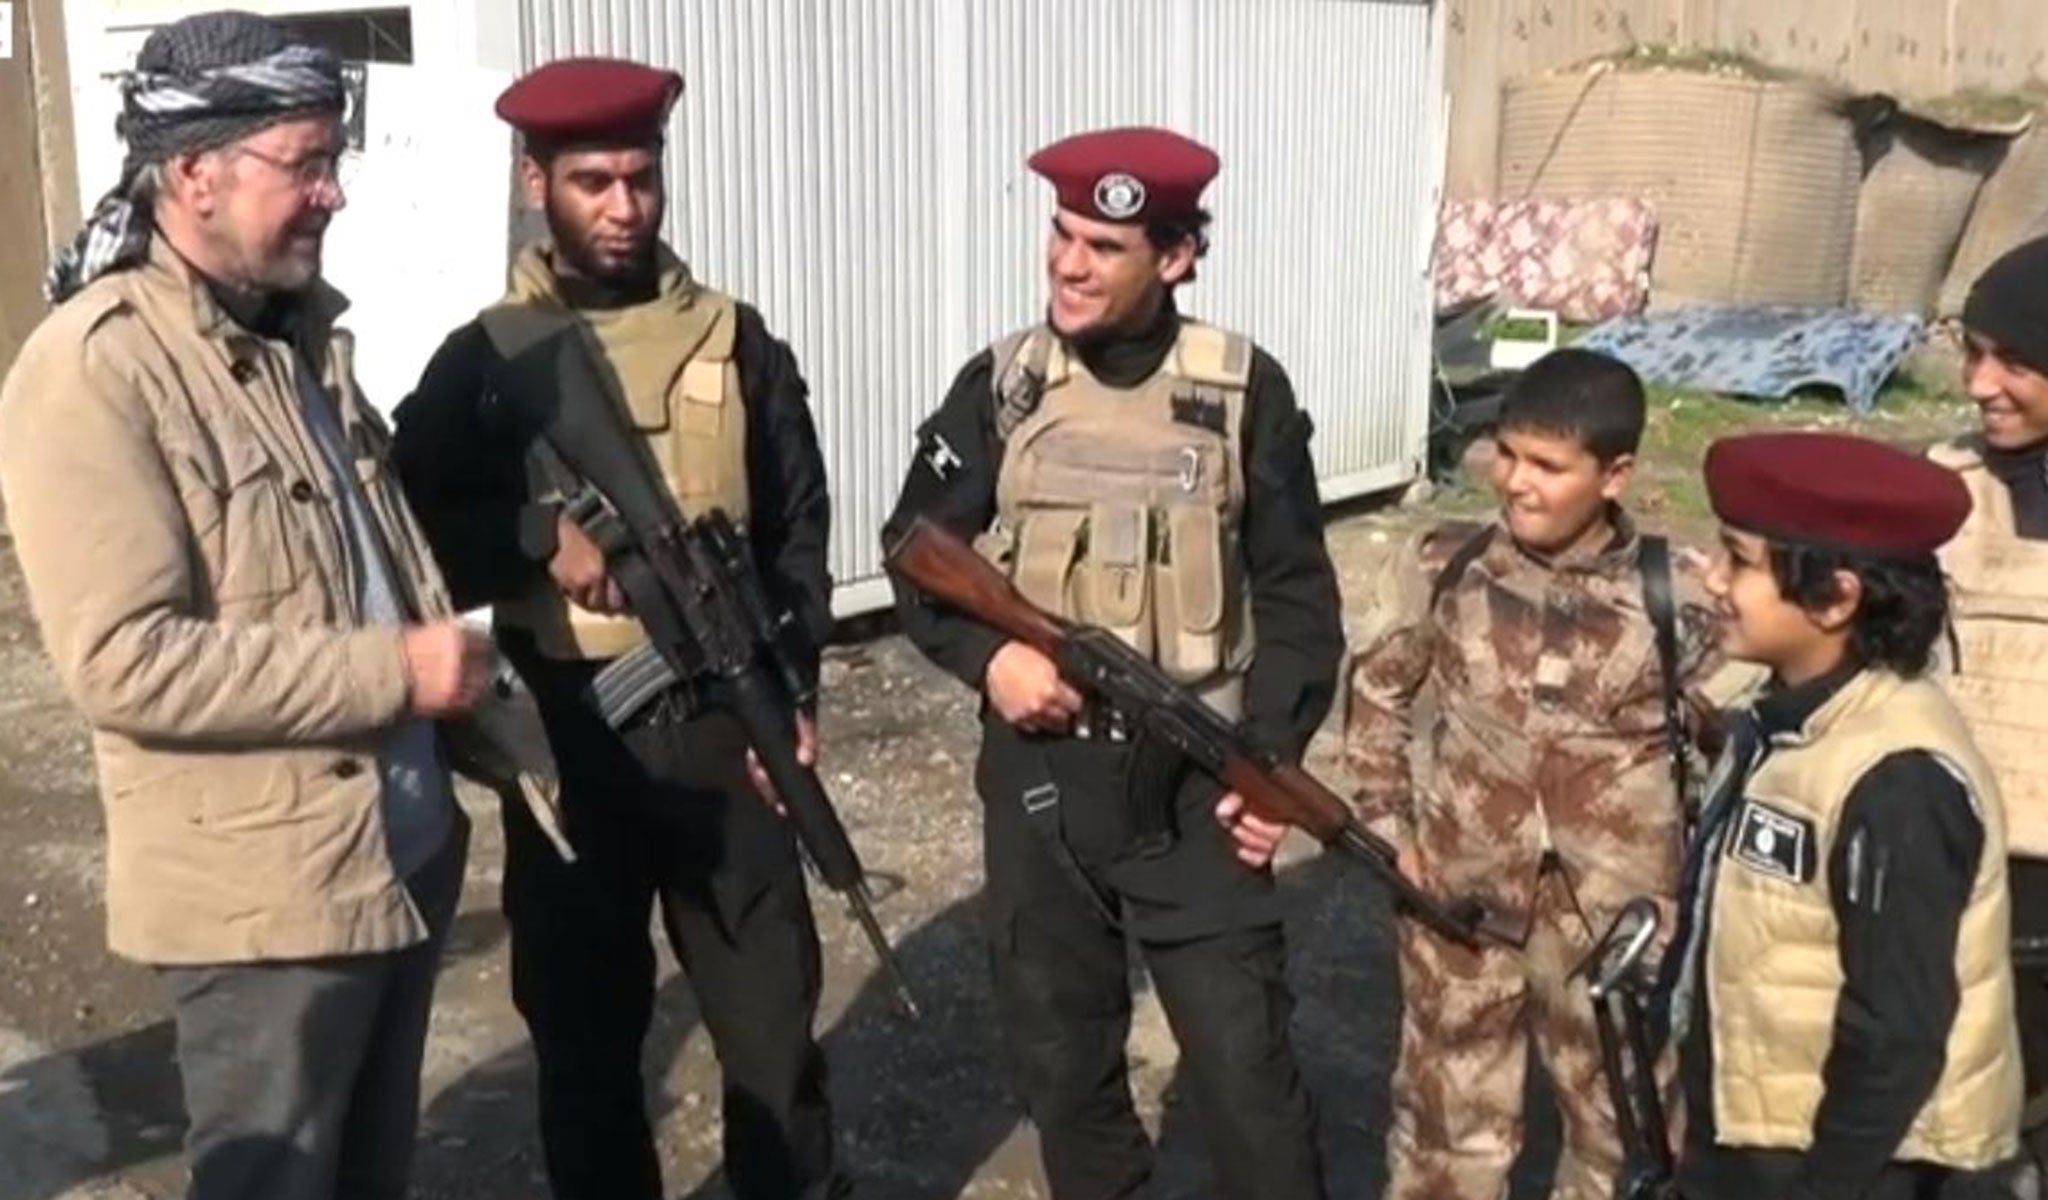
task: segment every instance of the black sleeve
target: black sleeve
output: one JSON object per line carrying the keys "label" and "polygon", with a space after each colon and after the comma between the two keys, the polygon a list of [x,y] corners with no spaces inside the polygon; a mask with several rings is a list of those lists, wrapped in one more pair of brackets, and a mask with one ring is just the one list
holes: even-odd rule
{"label": "black sleeve", "polygon": [[492,353],[481,326],[471,323],[450,334],[428,364],[416,389],[395,411],[392,461],[403,489],[421,523],[458,607],[469,608],[511,598],[528,588],[543,571],[555,548],[555,508],[530,501],[524,455],[515,432],[494,417],[487,379]]}
{"label": "black sleeve", "polygon": [[814,684],[817,673],[817,650],[830,635],[832,586],[828,558],[831,514],[825,465],[808,401],[808,389],[791,348],[769,333],[759,312],[745,304],[738,306],[735,357],[748,417],[748,470],[753,547],[766,585],[776,593],[773,599],[792,614],[803,631],[808,661],[796,663],[798,671]]}
{"label": "black sleeve", "polygon": [[1959,1003],[1955,964],[1958,931],[1984,845],[1984,830],[1966,788],[1931,755],[1916,751],[1891,755],[1860,779],[1848,799],[1830,859],[1830,892],[1840,931],[1839,953],[1845,981],[1835,1012],[1833,1039],[1823,1070],[1824,1092],[1794,1196],[1841,1200],[1864,1196],[1894,1154],[1945,1068],[1945,1046]]}
{"label": "black sleeve", "polygon": [[[911,464],[897,503],[882,532],[885,546],[914,518],[921,515],[968,539],[986,531],[995,514],[995,486],[1000,450],[993,422],[993,355],[984,351],[962,368],[938,410],[919,429]],[[988,663],[1005,639],[1003,634],[951,608],[931,601],[901,580],[892,578],[900,624],[905,634],[928,658],[980,692]]]}
{"label": "black sleeve", "polygon": [[1313,422],[1297,405],[1291,382],[1277,362],[1260,350],[1254,354],[1244,420],[1246,498],[1240,542],[1249,584],[1256,650],[1246,678],[1245,715],[1250,736],[1266,748],[1298,759],[1330,706],[1345,648],[1336,575],[1324,539],[1320,500],[1309,445]]}

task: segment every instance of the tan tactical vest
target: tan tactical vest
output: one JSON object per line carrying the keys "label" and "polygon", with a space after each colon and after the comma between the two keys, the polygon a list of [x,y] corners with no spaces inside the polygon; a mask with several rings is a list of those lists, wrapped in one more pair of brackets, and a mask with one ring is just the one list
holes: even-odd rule
{"label": "tan tactical vest", "polygon": [[1958,472],[1973,498],[1972,512],[1961,531],[1939,554],[1952,586],[1952,616],[1958,655],[1945,682],[1997,777],[2004,803],[2010,852],[2032,858],[2048,858],[2048,541],[2019,538],[2008,490],[1985,466],[1974,438],[1932,449],[1930,458]]}
{"label": "tan tactical vest", "polygon": [[[1972,743],[1962,718],[1937,684],[1868,670],[1845,685],[1810,721],[1803,741],[1777,744],[1748,782],[1716,870],[1706,974],[1713,1034],[1715,1122],[1722,1141],[1742,1147],[1803,1149],[1810,1143],[1842,980],[1828,863],[1847,795],[1866,771],[1891,753],[1918,749],[1932,754],[1965,783],[1985,830],[1984,848],[1959,933],[1956,957],[1960,1002],[1940,1079],[1895,1157],[1975,1169],[1999,1162],[2015,1152],[2021,1085],[2008,940],[2009,915],[2002,816],[1992,773]],[[1814,862],[1813,878],[1801,882],[1772,865],[1773,858]]]}
{"label": "tan tactical vest", "polygon": [[1237,539],[1245,495],[1241,431],[1252,344],[1243,336],[1186,320],[1159,371],[1133,388],[1113,388],[1099,381],[1042,325],[1010,336],[994,346],[996,422],[1005,447],[998,480],[996,525],[977,543],[1034,603],[1065,617],[1108,628],[1230,717],[1241,711],[1242,677],[1253,647],[1248,595]]}
{"label": "tan tactical vest", "polygon": [[[647,442],[686,518],[720,508],[740,523],[749,516],[745,409],[733,356],[737,311],[733,299],[693,282],[686,267],[663,248],[659,295],[644,304],[613,310],[582,310],[577,313],[620,386],[619,401]],[[597,615],[573,606],[545,576],[528,594],[497,606],[494,619],[529,630],[542,654],[559,659],[612,658],[640,646],[647,638],[637,619]],[[501,304],[561,304],[544,248],[528,248],[513,265],[511,287]]]}

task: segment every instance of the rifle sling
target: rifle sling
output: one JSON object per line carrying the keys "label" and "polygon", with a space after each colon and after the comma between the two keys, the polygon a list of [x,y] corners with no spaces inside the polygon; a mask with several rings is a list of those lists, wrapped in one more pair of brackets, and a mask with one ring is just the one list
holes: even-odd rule
{"label": "rifle sling", "polygon": [[1639,561],[1645,609],[1653,627],[1660,670],[1660,682],[1665,735],[1675,792],[1682,812],[1690,812],[1690,772],[1688,746],[1681,699],[1680,670],[1673,585],[1668,542],[1662,537],[1646,535],[1639,537]]}
{"label": "rifle sling", "polygon": [[1081,864],[1066,839],[1062,819],[1062,792],[1053,775],[1045,749],[1027,744],[1027,756],[1033,765],[1032,775],[1036,779],[1019,790],[1018,801],[1030,826],[1044,843],[1054,860],[1109,926],[1121,933],[1123,926],[1112,895],[1107,894]]}

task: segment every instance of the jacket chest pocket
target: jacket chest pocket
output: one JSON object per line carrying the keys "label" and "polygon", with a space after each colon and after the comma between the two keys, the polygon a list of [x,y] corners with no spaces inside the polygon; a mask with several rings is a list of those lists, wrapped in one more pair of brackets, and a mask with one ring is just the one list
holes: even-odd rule
{"label": "jacket chest pocket", "polygon": [[[242,612],[257,617],[267,614],[274,603],[295,589],[302,565],[291,535],[290,503],[310,503],[315,497],[308,482],[288,480],[283,469],[254,438],[226,436],[216,443],[221,473],[215,489],[219,519],[200,538],[214,597],[224,617]],[[303,499],[294,499],[294,489],[305,492]]]}

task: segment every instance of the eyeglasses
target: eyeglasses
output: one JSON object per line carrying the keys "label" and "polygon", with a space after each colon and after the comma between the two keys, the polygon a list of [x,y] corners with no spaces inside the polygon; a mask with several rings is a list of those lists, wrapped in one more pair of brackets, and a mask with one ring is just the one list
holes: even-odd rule
{"label": "eyeglasses", "polygon": [[338,190],[344,188],[353,175],[359,156],[352,150],[312,152],[290,160],[280,158],[247,146],[236,147],[236,153],[253,158],[282,173],[303,193],[331,184]]}

